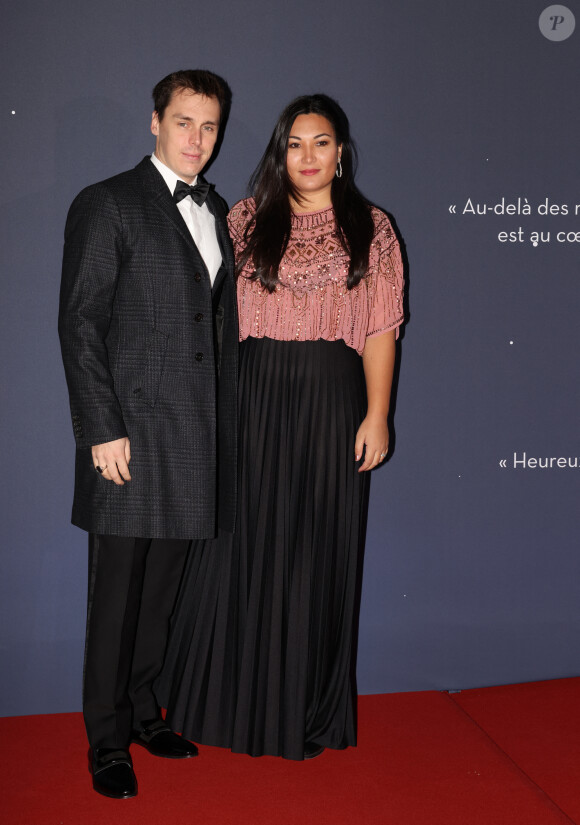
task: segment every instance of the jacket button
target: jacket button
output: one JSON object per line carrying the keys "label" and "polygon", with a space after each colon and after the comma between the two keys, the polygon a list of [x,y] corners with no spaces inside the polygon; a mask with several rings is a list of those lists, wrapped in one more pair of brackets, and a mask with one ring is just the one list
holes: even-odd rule
{"label": "jacket button", "polygon": [[195,360],[199,362],[203,360],[203,353],[199,352],[195,354]]}
{"label": "jacket button", "polygon": [[133,390],[133,394],[137,395],[141,393],[142,391],[143,390],[139,387]]}
{"label": "jacket button", "polygon": [[193,277],[196,282],[200,282],[201,280],[201,274],[198,272],[196,272]]}
{"label": "jacket button", "polygon": [[202,321],[204,316],[203,317],[203,313],[198,313],[193,317],[195,317],[195,321],[198,322]]}

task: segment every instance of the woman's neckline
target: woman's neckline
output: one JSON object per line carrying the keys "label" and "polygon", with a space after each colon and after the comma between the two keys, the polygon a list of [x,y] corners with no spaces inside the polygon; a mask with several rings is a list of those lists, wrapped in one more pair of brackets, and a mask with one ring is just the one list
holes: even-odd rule
{"label": "woman's neckline", "polygon": [[333,210],[332,204],[328,206],[320,209],[296,212],[294,211],[291,212],[292,217],[298,218],[311,216],[328,212]]}

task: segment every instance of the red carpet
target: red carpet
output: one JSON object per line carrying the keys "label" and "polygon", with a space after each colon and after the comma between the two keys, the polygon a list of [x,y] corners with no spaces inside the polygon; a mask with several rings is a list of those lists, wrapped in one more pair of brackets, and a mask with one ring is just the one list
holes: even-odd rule
{"label": "red carpet", "polygon": [[180,762],[158,759],[136,746],[132,748],[140,795],[134,800],[108,800],[93,793],[87,766],[84,730],[80,714],[0,719],[0,768],[3,822],[15,825],[201,825],[287,825],[312,822],[329,825],[541,825],[580,821],[579,753],[580,709],[577,700],[580,678],[466,692],[451,695],[433,692],[360,697],[359,747],[341,752],[326,752],[313,762],[297,763],[266,757],[254,759],[213,748],[201,748],[200,758]]}
{"label": "red carpet", "polygon": [[574,822],[580,822],[580,678],[465,691],[451,696],[515,763],[563,809]]}

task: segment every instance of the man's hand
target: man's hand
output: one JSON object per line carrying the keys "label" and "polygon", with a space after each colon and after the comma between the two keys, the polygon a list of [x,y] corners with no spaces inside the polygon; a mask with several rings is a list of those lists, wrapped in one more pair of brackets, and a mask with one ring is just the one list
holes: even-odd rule
{"label": "man's hand", "polygon": [[117,485],[124,485],[125,481],[130,481],[131,477],[128,466],[131,456],[129,439],[126,437],[94,446],[92,446],[92,456],[95,469],[99,472],[98,468],[102,469],[102,477],[108,480],[112,480]]}

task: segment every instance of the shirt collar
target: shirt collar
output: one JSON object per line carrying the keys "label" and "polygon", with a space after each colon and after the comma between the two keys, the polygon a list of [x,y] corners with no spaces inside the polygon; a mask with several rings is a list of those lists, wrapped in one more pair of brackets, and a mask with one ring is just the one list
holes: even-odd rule
{"label": "shirt collar", "polygon": [[[151,156],[151,161],[163,177],[172,195],[173,195],[178,180],[182,180],[153,153]],[[191,185],[195,185],[197,181],[197,176],[196,176]]]}

